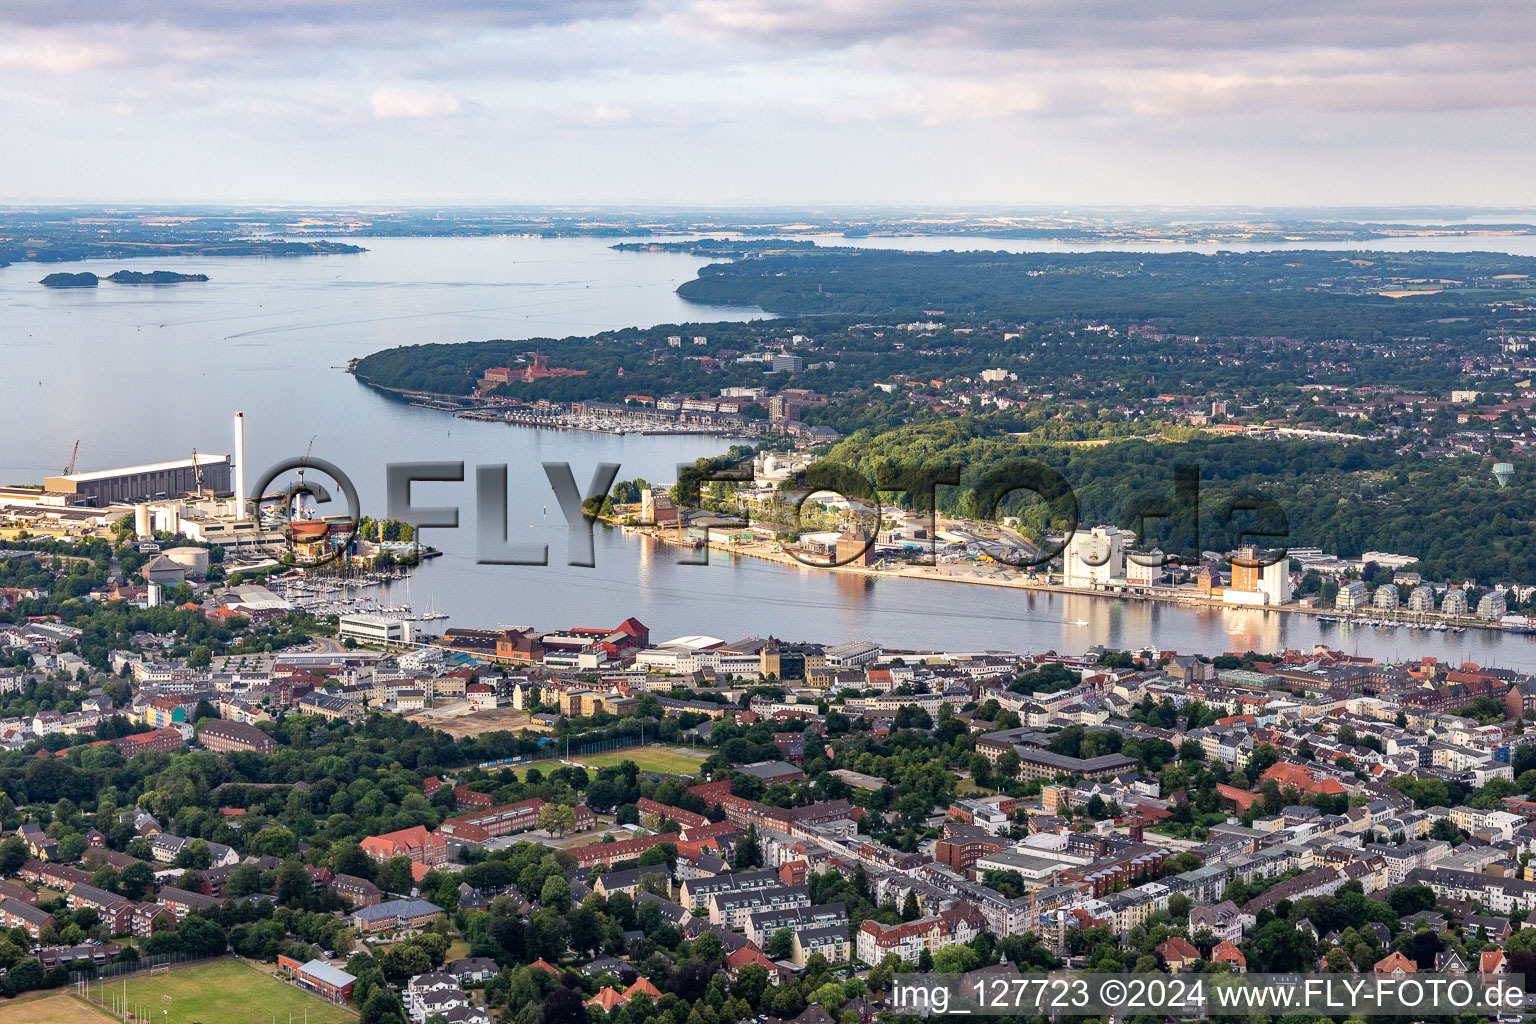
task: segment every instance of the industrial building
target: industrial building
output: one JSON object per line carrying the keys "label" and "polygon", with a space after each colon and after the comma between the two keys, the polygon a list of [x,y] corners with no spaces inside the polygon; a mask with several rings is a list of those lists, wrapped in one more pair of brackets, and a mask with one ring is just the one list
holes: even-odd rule
{"label": "industrial building", "polygon": [[1068,539],[1063,551],[1063,584],[1072,587],[1090,587],[1107,585],[1112,580],[1125,578],[1125,534],[1113,526],[1099,526],[1087,531],[1078,530]]}
{"label": "industrial building", "polygon": [[194,457],[167,462],[50,477],[44,480],[44,491],[74,496],[76,502],[96,505],[127,502],[205,492],[229,492],[231,487],[231,460],[228,454],[199,453]]}

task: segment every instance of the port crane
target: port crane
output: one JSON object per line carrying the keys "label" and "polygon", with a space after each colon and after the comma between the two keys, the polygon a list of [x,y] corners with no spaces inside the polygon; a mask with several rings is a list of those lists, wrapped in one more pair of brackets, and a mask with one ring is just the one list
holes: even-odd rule
{"label": "port crane", "polygon": [[62,475],[69,476],[74,474],[78,455],[79,440],[76,440],[68,463],[64,468]]}

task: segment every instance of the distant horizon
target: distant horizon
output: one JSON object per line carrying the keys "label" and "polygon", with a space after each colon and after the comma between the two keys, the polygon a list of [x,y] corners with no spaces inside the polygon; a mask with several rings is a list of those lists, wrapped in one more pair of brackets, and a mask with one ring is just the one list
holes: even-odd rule
{"label": "distant horizon", "polygon": [[893,213],[979,213],[1046,218],[1092,213],[1111,215],[1119,213],[1186,215],[1195,214],[1226,217],[1265,216],[1283,218],[1321,212],[1347,220],[1393,216],[1456,213],[1463,219],[1478,217],[1536,216],[1536,205],[1468,205],[1452,203],[1237,203],[1187,204],[1152,202],[1010,203],[999,201],[973,202],[884,202],[820,200],[748,201],[681,203],[662,201],[605,202],[572,200],[548,201],[494,200],[456,201],[422,199],[327,200],[119,199],[87,198],[59,199],[11,197],[0,203],[0,211],[122,209],[195,211],[202,210],[256,210],[364,212],[393,210],[564,211],[697,213],[715,211],[755,211],[806,214],[824,210],[870,214]]}

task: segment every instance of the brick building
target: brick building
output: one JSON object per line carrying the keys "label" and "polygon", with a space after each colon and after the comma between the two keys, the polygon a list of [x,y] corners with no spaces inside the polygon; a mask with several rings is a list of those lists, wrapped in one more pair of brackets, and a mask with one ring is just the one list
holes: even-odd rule
{"label": "brick building", "polygon": [[215,720],[205,720],[198,732],[198,740],[207,750],[223,753],[244,751],[269,754],[277,749],[277,743],[271,736],[254,726],[231,721]]}
{"label": "brick building", "polygon": [[122,753],[125,758],[129,758],[138,753],[156,751],[168,752],[183,749],[185,745],[181,732],[171,728],[164,728],[118,738],[111,741]]}
{"label": "brick building", "polygon": [[437,868],[448,863],[450,859],[446,840],[440,835],[429,833],[422,825],[382,835],[366,837],[360,844],[364,852],[376,862],[384,863],[396,856],[405,856],[415,863]]}

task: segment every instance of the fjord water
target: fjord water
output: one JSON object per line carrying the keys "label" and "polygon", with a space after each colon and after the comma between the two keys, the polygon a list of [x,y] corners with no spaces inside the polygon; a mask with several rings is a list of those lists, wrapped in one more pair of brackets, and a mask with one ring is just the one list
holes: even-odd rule
{"label": "fjord water", "polygon": [[[1319,643],[1382,658],[1428,655],[1516,667],[1536,667],[1536,641],[1473,630],[1457,635],[1321,624],[1308,617],[1244,610],[1225,611],[1021,592],[954,583],[860,578],[713,554],[708,566],[678,565],[679,551],[612,530],[597,530],[595,568],[567,567],[564,523],[539,464],[568,461],[582,487],[599,461],[619,462],[621,479],[674,480],[677,463],[722,450],[720,439],[556,432],[470,422],[384,398],[343,372],[348,359],[394,345],[585,334],[624,326],[760,318],[760,309],[692,307],[673,294],[705,261],[688,255],[614,252],[612,239],[505,238],[366,239],[364,254],[296,259],[201,259],[12,265],[0,271],[0,483],[34,483],[61,470],[78,438],[82,471],[230,451],[233,411],[245,411],[250,473],[307,450],[340,466],[358,485],[365,514],[382,515],[386,462],[446,460],[466,463],[466,482],[417,485],[415,503],[460,507],[460,529],[427,534],[446,554],[422,567],[412,584],[412,601],[451,613],[432,626],[610,625],[634,614],[659,638],[699,632],[730,639],[749,634],[836,641],[862,637],[899,647],[1079,652],[1094,644],[1198,651],[1306,649]],[[485,462],[510,465],[509,530],[513,538],[549,544],[550,565],[518,567],[476,565],[474,467]],[[47,289],[36,283],[51,270],[111,272],[124,267],[208,273],[203,284]],[[1043,249],[1050,245],[1008,239],[858,239],[870,247]],[[1536,238],[1395,242],[1391,248],[1482,248],[1532,254]]]}

